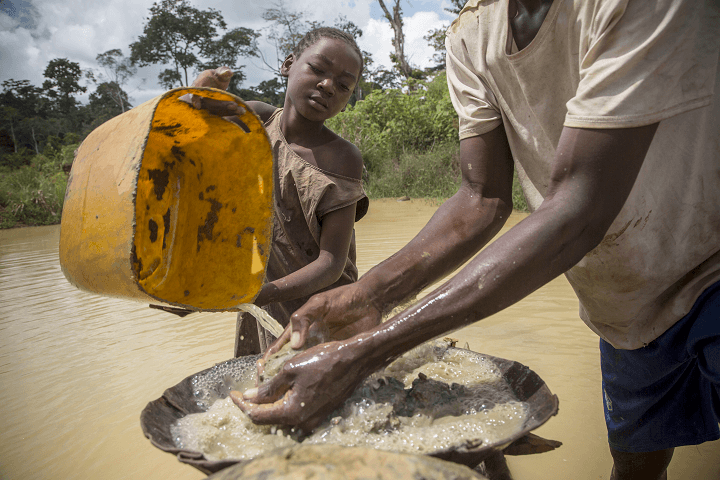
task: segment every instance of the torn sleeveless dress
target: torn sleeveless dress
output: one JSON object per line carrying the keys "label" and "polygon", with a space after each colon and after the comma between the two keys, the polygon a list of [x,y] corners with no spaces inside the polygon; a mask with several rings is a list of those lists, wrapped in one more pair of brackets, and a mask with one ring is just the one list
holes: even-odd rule
{"label": "torn sleeveless dress", "polygon": [[[274,173],[274,214],[272,246],[266,271],[266,281],[271,282],[295,272],[316,260],[320,252],[320,235],[322,218],[326,214],[356,203],[356,223],[367,213],[369,202],[362,186],[362,180],[331,173],[305,161],[290,148],[281,130],[282,109],[277,109],[265,125],[272,146],[275,164]],[[238,317],[235,357],[262,352],[272,343],[274,337],[257,324],[252,316],[240,313]],[[310,295],[298,299],[270,304],[263,308],[284,326],[288,324],[291,315],[309,299]],[[332,285],[322,290],[327,290],[351,283],[357,280],[355,236],[353,232],[345,267],[341,277]]]}

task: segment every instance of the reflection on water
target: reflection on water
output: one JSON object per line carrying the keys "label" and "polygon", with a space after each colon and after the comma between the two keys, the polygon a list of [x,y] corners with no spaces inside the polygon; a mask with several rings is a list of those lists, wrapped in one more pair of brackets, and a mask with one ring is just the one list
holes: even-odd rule
{"label": "reflection on water", "polygon": [[[0,479],[87,479],[91,478],[200,479],[205,475],[153,447],[142,435],[138,418],[143,407],[186,376],[232,357],[234,313],[203,313],[180,318],[139,303],[80,292],[66,282],[58,263],[59,226],[0,231],[0,396]],[[608,479],[610,463],[602,414],[597,338],[577,317],[577,301],[567,282],[561,277],[518,304],[484,321],[451,334],[473,350],[522,362],[537,372],[560,398],[560,413],[535,433],[565,443],[558,451],[509,459],[515,479]],[[406,244],[428,220],[437,207],[423,202],[373,201],[368,216],[357,224],[358,263],[361,274]],[[671,478],[720,479],[720,441],[699,446],[678,448],[670,472]],[[514,214],[509,223],[515,224],[522,216]]]}

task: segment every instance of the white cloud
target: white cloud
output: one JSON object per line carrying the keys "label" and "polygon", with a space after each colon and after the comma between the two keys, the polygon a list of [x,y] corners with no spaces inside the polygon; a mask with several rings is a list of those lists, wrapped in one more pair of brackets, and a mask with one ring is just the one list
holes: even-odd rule
{"label": "white cloud", "polygon": [[[129,55],[129,45],[142,34],[144,24],[154,0],[32,0],[2,0],[0,10],[0,82],[11,78],[18,80],[28,79],[33,85],[41,86],[44,80],[43,71],[52,58],[64,58],[79,63],[82,69],[98,68],[95,58],[98,54],[117,48]],[[291,9],[305,13],[305,19],[319,21],[332,25],[341,14],[362,29],[364,33],[359,42],[362,49],[372,52],[376,67],[380,65],[390,66],[389,55],[392,50],[390,25],[384,18],[379,18],[376,0],[343,0],[337,1],[299,0],[285,1]],[[430,65],[433,52],[422,37],[431,29],[448,22],[448,15],[440,9],[448,1],[415,0],[404,9],[413,13],[405,18],[406,54],[413,65],[423,67]],[[244,27],[258,31],[269,25],[262,17],[262,12],[273,5],[273,0],[232,0],[190,0],[195,7],[201,9],[213,8],[221,12],[229,28]],[[164,67],[155,66],[141,68],[126,88],[135,106],[163,92],[157,83],[157,73]],[[260,81],[272,78],[272,74],[264,68],[259,58],[243,59],[246,80],[244,86],[257,85]],[[274,51],[261,36],[260,45],[268,61],[274,62]]]}
{"label": "white cloud", "polygon": [[[415,67],[422,68],[433,66],[432,58],[434,51],[423,37],[431,30],[439,28],[445,24],[436,12],[418,12],[413,15],[403,19],[405,40],[405,54],[410,64]],[[373,54],[374,68],[382,66],[388,69],[391,65],[390,54],[395,52],[392,44],[393,32],[389,22],[384,19],[370,19],[363,29],[364,34],[358,42],[361,48]]]}

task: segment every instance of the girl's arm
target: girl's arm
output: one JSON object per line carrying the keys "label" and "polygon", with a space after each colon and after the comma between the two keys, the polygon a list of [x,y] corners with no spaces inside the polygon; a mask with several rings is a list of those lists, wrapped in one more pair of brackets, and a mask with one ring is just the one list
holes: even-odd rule
{"label": "girl's arm", "polygon": [[[218,67],[220,68],[203,71],[193,82],[191,86],[196,87],[209,87],[223,90],[227,90],[230,80],[234,73],[227,67]],[[209,99],[198,97],[196,101],[186,100],[196,108],[208,110],[210,112],[223,117],[233,117],[236,115],[242,115],[243,111],[237,111],[237,105],[233,102]],[[270,118],[277,108],[269,104],[258,101],[245,101],[246,105],[265,122]]]}
{"label": "girl's arm", "polygon": [[326,214],[321,221],[320,246],[320,254],[316,260],[304,267],[284,277],[264,285],[254,303],[261,306],[271,303],[291,300],[316,293],[320,290],[333,284],[340,278],[346,264],[349,247],[352,237],[355,218],[356,203]]}

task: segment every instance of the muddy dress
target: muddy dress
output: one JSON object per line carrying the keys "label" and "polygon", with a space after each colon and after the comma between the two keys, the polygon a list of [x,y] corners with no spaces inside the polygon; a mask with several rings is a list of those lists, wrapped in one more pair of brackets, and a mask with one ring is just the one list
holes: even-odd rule
{"label": "muddy dress", "polygon": [[[266,281],[271,282],[295,272],[316,260],[319,256],[321,223],[324,215],[356,203],[356,223],[366,214],[369,203],[362,186],[361,180],[334,174],[319,168],[305,161],[290,148],[280,129],[282,109],[277,109],[265,125],[272,146],[275,163],[274,176],[274,218],[272,247],[266,271]],[[237,333],[235,345],[235,357],[262,352],[274,339],[271,334],[258,325],[251,315],[240,313],[238,317]],[[310,295],[293,300],[269,304],[263,308],[284,326],[288,325],[290,316],[309,299]],[[324,291],[357,281],[356,252],[355,237],[353,232],[345,267],[341,277]]]}

